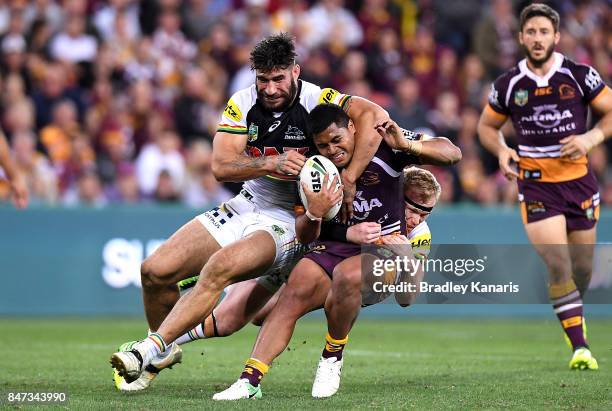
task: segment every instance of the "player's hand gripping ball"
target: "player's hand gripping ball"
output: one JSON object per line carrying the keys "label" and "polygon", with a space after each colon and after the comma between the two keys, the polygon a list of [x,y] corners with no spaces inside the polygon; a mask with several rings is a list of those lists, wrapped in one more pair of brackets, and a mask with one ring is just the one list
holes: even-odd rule
{"label": "player's hand gripping ball", "polygon": [[[305,208],[308,209],[308,202],[301,183],[302,182],[306,183],[307,188],[316,193],[321,190],[325,174],[328,174],[328,187],[330,187],[334,180],[334,177],[337,177],[336,192],[341,186],[340,174],[337,168],[330,160],[323,156],[319,155],[315,155],[307,160],[300,172],[298,183],[298,187],[300,198]],[[339,211],[342,204],[342,200],[331,208],[322,218],[327,221],[333,219]]]}

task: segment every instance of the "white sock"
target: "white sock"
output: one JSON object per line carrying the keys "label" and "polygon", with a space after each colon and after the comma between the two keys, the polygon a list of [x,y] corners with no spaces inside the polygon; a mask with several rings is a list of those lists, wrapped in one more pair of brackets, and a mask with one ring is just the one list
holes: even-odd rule
{"label": "white sock", "polygon": [[206,338],[204,332],[202,324],[198,324],[196,327],[179,337],[175,342],[180,345],[194,341],[200,339]]}
{"label": "white sock", "polygon": [[143,368],[151,363],[152,359],[166,351],[166,345],[163,339],[159,334],[155,333],[151,333],[147,338],[140,342],[134,345],[134,349],[138,350],[142,357],[143,361]]}

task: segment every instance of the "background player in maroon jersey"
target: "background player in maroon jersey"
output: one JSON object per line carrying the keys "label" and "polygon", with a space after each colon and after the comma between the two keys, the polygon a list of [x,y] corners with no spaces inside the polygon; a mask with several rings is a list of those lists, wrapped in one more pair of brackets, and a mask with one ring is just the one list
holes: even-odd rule
{"label": "background player in maroon jersey", "polygon": [[[508,179],[518,178],[519,196],[523,220],[528,238],[549,268],[549,297],[574,351],[570,365],[571,369],[597,369],[598,365],[588,348],[584,327],[582,297],[588,286],[592,268],[593,251],[596,240],[596,225],[599,213],[599,196],[597,182],[588,164],[587,154],[593,147],[612,135],[612,94],[593,67],[574,63],[554,50],[560,39],[558,13],[545,4],[532,4],[521,11],[519,40],[526,57],[518,65],[502,75],[493,84],[488,104],[481,115],[478,131],[484,147],[498,156],[500,168]],[[508,147],[499,131],[510,116],[517,134],[518,151]],[[601,115],[601,119],[591,130],[587,131],[588,106]],[[513,161],[518,163],[518,171],[510,165]]]}

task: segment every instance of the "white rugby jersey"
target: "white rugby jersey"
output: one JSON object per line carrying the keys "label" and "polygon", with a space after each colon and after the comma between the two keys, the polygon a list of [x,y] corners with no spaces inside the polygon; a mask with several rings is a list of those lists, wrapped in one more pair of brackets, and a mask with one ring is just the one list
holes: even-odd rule
{"label": "white rugby jersey", "polygon": [[[258,101],[255,83],[250,87],[236,92],[229,100],[221,116],[217,131],[233,134],[247,135],[246,154],[253,157],[272,156],[295,149],[307,157],[318,153],[309,134],[307,119],[310,111],[317,105],[323,103],[333,103],[343,107],[350,97],[330,88],[323,89],[309,82],[298,80],[298,96],[292,105],[282,112],[270,112]],[[274,213],[280,209],[285,212],[290,211],[293,219],[293,208],[297,199],[297,176],[289,176],[273,174],[246,181],[242,186],[253,196],[252,201],[267,212]]]}

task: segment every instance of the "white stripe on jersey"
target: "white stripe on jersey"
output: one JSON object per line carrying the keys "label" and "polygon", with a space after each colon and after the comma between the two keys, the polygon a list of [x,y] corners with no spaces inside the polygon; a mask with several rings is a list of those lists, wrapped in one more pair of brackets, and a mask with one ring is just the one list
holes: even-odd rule
{"label": "white stripe on jersey", "polygon": [[577,86],[582,96],[584,96],[584,93],[580,85],[573,75],[571,71],[567,68],[562,67],[558,69],[558,71],[567,75],[572,78],[572,79]]}
{"label": "white stripe on jersey", "polygon": [[523,157],[538,158],[556,158],[561,157],[561,153],[560,151],[548,152],[536,153],[532,152],[528,152],[519,150],[519,156]]}
{"label": "white stripe on jersey", "polygon": [[528,151],[546,152],[551,151],[558,151],[563,146],[560,144],[556,145],[542,146],[534,146],[518,145],[519,150]]}
{"label": "white stripe on jersey", "polygon": [[399,230],[401,226],[401,222],[399,220],[389,225],[385,226],[381,228],[381,235],[386,235]]}
{"label": "white stripe on jersey", "polygon": [[524,77],[526,73],[520,72],[516,76],[512,77],[509,83],[509,84],[505,98],[505,106],[508,107],[511,94],[515,84],[523,77]]}
{"label": "white stripe on jersey", "polygon": [[392,167],[385,162],[379,158],[375,156],[371,161],[375,163],[382,167],[387,174],[388,174],[392,177],[398,177],[402,174],[399,172],[395,171]]}

